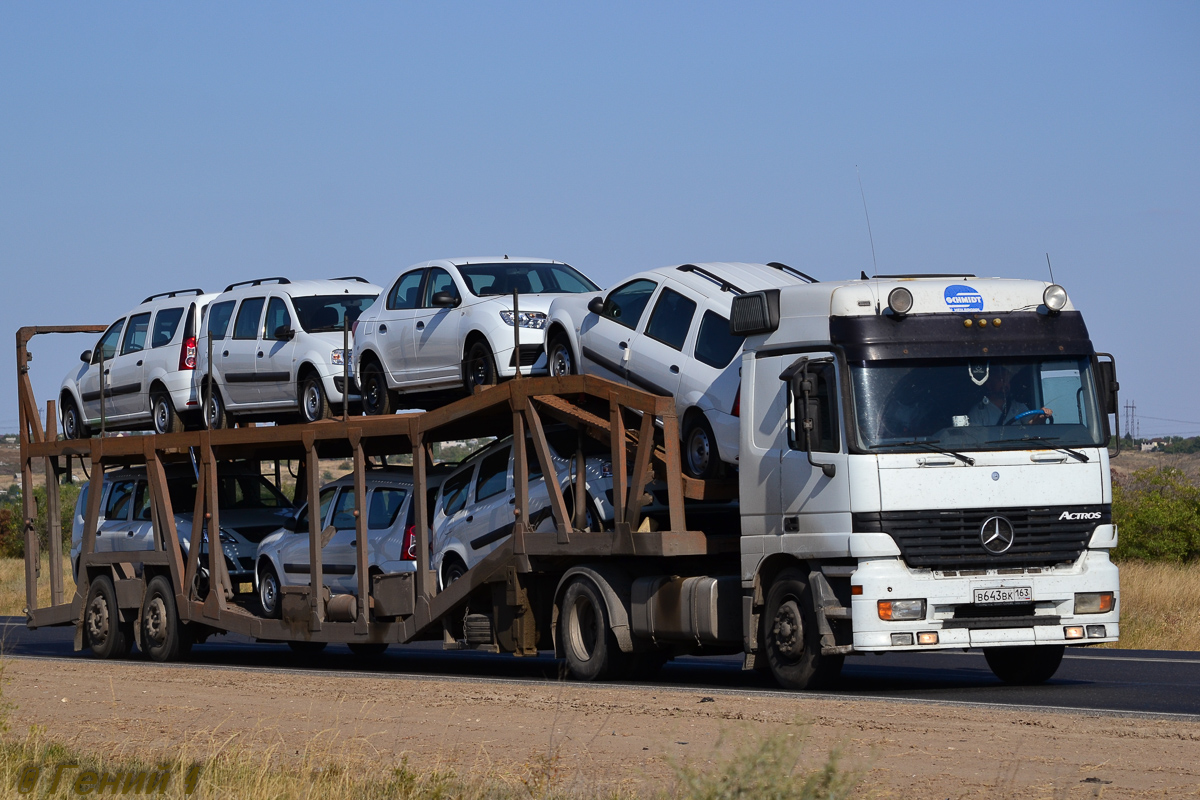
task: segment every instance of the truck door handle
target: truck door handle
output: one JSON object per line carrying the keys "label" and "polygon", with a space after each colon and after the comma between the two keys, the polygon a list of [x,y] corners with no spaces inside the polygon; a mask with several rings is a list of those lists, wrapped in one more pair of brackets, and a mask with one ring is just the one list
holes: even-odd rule
{"label": "truck door handle", "polygon": [[386,324],[380,324],[379,327],[379,333],[382,334],[386,334],[388,329]]}
{"label": "truck door handle", "polygon": [[674,374],[678,374],[680,372],[680,368],[676,365],[671,365],[670,368],[670,372]]}
{"label": "truck door handle", "polygon": [[425,323],[422,321],[418,321],[416,324],[416,330],[423,330],[425,327]]}

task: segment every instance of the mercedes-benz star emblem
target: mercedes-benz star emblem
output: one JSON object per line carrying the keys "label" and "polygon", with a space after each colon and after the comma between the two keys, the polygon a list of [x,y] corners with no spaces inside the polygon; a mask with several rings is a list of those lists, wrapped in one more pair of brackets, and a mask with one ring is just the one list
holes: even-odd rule
{"label": "mercedes-benz star emblem", "polygon": [[1007,551],[1012,545],[1014,538],[1014,530],[1010,521],[1001,516],[994,516],[987,519],[981,527],[980,534],[983,547],[991,554],[998,555]]}

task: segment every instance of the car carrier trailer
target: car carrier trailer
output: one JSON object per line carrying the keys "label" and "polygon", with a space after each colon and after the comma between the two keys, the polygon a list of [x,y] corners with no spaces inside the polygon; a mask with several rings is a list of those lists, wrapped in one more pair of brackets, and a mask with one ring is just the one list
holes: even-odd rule
{"label": "car carrier trailer", "polygon": [[[133,641],[155,660],[181,658],[190,643],[222,631],[309,648],[340,641],[362,650],[420,639],[442,639],[445,647],[531,655],[552,648],[579,680],[648,673],[675,654],[744,654],[744,668],[769,671],[782,686],[806,689],[834,678],[847,655],[982,648],[995,675],[1011,683],[1042,683],[1056,672],[1066,647],[1117,641],[1119,634],[1119,591],[1107,448],[1118,389],[1112,357],[1095,351],[1082,317],[1058,285],[967,276],[884,276],[743,293],[732,301],[731,332],[746,338],[741,363],[739,462],[736,483],[694,480],[682,475],[675,401],[591,376],[516,379],[428,412],[294,425],[57,442],[51,403],[44,432],[28,377],[27,341],[40,332],[99,331],[100,327],[23,329],[18,334],[22,472],[28,488],[36,459],[43,459],[49,484],[75,455],[93,462],[77,592],[64,599],[61,565],[51,557],[51,606],[37,608],[38,557],[32,492],[25,492],[28,625],[76,625],[76,646],[102,656],[123,655]],[[369,575],[365,519],[357,518],[357,592],[332,596],[323,586],[320,551],[330,532],[309,514],[309,585],[284,589],[281,620],[264,619],[230,593],[219,548],[210,549],[202,570],[203,530],[220,526],[214,486],[220,461],[298,459],[297,503],[318,496],[319,458],[351,459],[359,510],[370,458],[405,453],[413,455],[417,571]],[[515,496],[512,531],[500,548],[444,588],[430,570],[426,480],[433,442],[512,434]],[[542,426],[550,418],[609,445],[616,517],[598,533],[570,516],[561,491],[548,484],[555,532],[530,530],[526,436],[530,436],[545,481],[555,474]],[[152,493],[155,551],[94,553],[93,549],[104,466],[145,464]],[[177,542],[163,463],[194,458],[199,474],[187,560]],[[61,553],[56,492],[49,492],[50,549]],[[703,517],[704,501],[738,499],[733,516]],[[576,470],[574,509],[583,509],[583,469]],[[650,481],[660,502],[654,519],[647,519]]]}

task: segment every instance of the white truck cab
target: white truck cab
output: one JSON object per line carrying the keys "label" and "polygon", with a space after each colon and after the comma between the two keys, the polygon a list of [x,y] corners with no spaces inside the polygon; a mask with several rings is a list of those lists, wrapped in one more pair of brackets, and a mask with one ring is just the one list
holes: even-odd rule
{"label": "white truck cab", "polygon": [[1065,645],[1115,642],[1119,633],[1119,572],[1108,556],[1118,539],[1111,518],[1108,414],[1117,411],[1114,364],[1095,352],[1082,317],[1059,286],[1042,282],[957,276],[902,276],[791,286],[734,298],[732,332],[747,335],[742,363],[740,468],[741,554],[745,650],[786,686],[804,687],[836,673],[845,654],[980,647],[997,676],[1014,683],[1040,683],[1055,673]]}

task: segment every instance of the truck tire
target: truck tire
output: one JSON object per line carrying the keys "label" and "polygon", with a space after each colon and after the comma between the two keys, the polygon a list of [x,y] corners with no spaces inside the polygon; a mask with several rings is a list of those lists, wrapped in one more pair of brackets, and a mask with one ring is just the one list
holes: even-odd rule
{"label": "truck tire", "polygon": [[101,659],[122,658],[129,654],[133,641],[131,625],[121,622],[113,582],[107,575],[101,575],[91,581],[84,610],[84,629],[86,641],[94,656]]}
{"label": "truck tire", "polygon": [[624,659],[611,628],[607,610],[602,594],[592,581],[582,576],[575,576],[568,584],[564,592],[558,623],[559,627],[558,635],[565,655],[569,672],[574,679],[588,681],[601,680],[612,675],[619,676],[623,674]]}
{"label": "truck tire", "polygon": [[760,638],[772,676],[784,688],[799,690],[827,685],[837,678],[845,656],[823,656],[812,598],[805,575],[796,569],[786,569],[776,577],[767,594],[762,634]]}
{"label": "truck tire", "polygon": [[362,404],[363,412],[369,416],[380,415],[384,416],[393,414],[396,410],[393,401],[392,394],[388,387],[386,377],[381,366],[372,359],[362,366]]}
{"label": "truck tire", "polygon": [[160,575],[153,578],[148,584],[141,611],[141,643],[143,651],[154,661],[167,662],[179,660],[186,657],[191,649],[191,636],[178,617],[174,592],[168,579]]}
{"label": "truck tire", "polygon": [[984,649],[985,659],[996,677],[1006,683],[1014,685],[1037,685],[1047,681],[1055,674],[1061,663],[1066,647],[1062,645],[1045,645],[1043,646],[1021,646]]}

